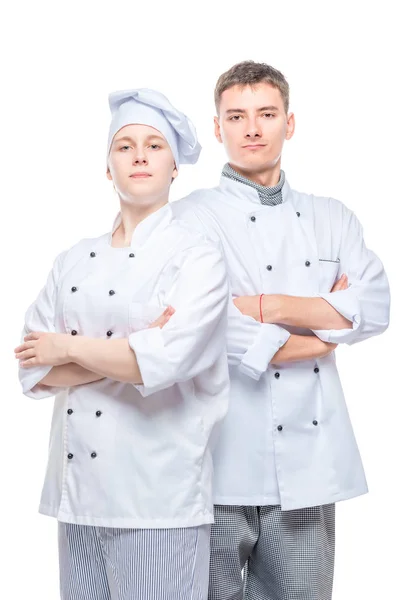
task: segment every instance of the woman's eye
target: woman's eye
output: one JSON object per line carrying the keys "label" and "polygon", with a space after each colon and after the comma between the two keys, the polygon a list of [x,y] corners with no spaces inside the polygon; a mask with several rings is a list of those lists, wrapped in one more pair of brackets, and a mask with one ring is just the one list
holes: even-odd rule
{"label": "woman's eye", "polygon": [[122,146],[120,149],[120,150],[125,151],[129,149],[131,147],[129,146]]}
{"label": "woman's eye", "polygon": [[160,146],[156,144],[152,144],[150,145],[151,149],[156,149],[160,148]]}

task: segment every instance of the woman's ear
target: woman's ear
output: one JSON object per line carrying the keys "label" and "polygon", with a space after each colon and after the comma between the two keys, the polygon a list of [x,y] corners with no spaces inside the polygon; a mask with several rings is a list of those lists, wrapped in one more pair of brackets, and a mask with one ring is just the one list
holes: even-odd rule
{"label": "woman's ear", "polygon": [[112,181],[112,178],[109,167],[107,167],[107,170],[106,175],[109,180]]}
{"label": "woman's ear", "polygon": [[178,171],[176,167],[175,165],[175,167],[172,174],[172,179],[171,184],[175,180],[178,175]]}

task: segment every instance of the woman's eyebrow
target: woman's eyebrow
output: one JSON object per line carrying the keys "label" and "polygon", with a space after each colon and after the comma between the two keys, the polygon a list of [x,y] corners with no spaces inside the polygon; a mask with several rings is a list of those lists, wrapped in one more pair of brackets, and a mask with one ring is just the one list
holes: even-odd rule
{"label": "woman's eyebrow", "polygon": [[121,141],[126,141],[133,142],[132,138],[131,138],[128,136],[124,136],[119,138],[114,139],[114,143],[123,142]]}

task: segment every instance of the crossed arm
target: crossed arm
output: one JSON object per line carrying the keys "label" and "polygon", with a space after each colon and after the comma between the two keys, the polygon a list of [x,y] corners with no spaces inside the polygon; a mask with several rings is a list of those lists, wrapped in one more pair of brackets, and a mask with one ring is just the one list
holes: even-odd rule
{"label": "crossed arm", "polygon": [[[33,332],[24,337],[24,343],[15,349],[15,357],[20,360],[20,365],[23,369],[39,365],[53,365],[51,369],[40,382],[37,387],[42,389],[71,387],[91,383],[107,377],[112,379],[139,384],[143,383],[135,353],[131,349],[127,339],[113,340],[101,340],[84,337],[73,337],[65,334],[38,332]],[[149,328],[163,328],[175,312],[172,307],[168,307],[157,320],[152,323]]]}
{"label": "crossed arm", "polygon": [[[37,332],[26,335],[23,343],[15,349],[16,356],[21,362],[21,367],[28,368],[37,364],[47,365],[53,363],[53,367],[38,384],[39,388],[58,388],[69,387],[91,383],[107,377],[112,379],[140,384],[142,380],[135,353],[131,351],[127,340],[100,340],[83,337],[73,337],[64,334]],[[261,322],[261,308],[264,323],[278,323],[310,328],[331,329],[345,328],[351,324],[322,298],[307,298],[278,295],[264,295],[260,306],[260,296],[242,296],[233,301],[242,313]],[[324,342],[314,335],[307,336],[291,335],[285,344],[276,352],[271,361],[273,363],[291,362],[322,357],[332,352],[336,345]],[[160,317],[150,327],[164,327],[174,312],[173,307],[168,307]],[[338,291],[347,287],[347,279],[343,276],[335,285],[332,291]]]}
{"label": "crossed arm", "polygon": [[[243,296],[235,299],[234,303],[241,313],[259,322],[294,326],[309,329],[342,329],[351,328],[351,323],[322,298],[309,298],[281,295],[259,295],[255,296]],[[336,348],[337,344],[323,341],[313,334],[309,335],[293,335],[289,336],[286,342],[280,346],[270,360],[272,364],[307,360],[324,357],[329,354]],[[344,274],[334,285],[331,292],[337,292],[348,288],[348,278]]]}

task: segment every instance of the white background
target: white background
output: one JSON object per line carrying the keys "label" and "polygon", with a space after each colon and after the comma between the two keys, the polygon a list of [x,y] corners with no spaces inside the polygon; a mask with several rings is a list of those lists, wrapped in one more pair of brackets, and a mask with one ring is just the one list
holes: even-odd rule
{"label": "white background", "polygon": [[12,349],[18,344],[25,311],[43,284],[56,254],[84,237],[98,236],[109,229],[119,205],[105,176],[105,151],[109,118],[107,96],[110,91],[132,87],[157,87],[195,121],[204,150],[196,167],[183,167],[172,191],[172,199],[217,182],[225,155],[213,137],[213,89],[218,75],[245,58],[269,63],[284,72],[291,86],[291,108],[297,116],[297,131],[285,150],[283,163],[290,185],[298,190],[337,197],[354,210],[364,226],[366,242],[383,260],[392,283],[392,327],[382,336],[352,347],[340,347],[337,356],[350,411],[367,472],[371,494],[337,505],[337,552],[334,600],[398,597],[399,529],[398,507],[399,367],[395,360],[399,322],[398,302],[399,284],[399,198],[397,181],[399,130],[398,37],[394,2],[250,2],[145,2],[36,1],[14,3],[3,11],[0,28],[1,86],[0,134],[1,262],[1,361],[2,385],[0,422],[1,466],[1,597],[8,600],[27,598],[53,600],[58,597],[56,522],[36,514],[45,467],[52,400],[36,402],[21,396]]}

